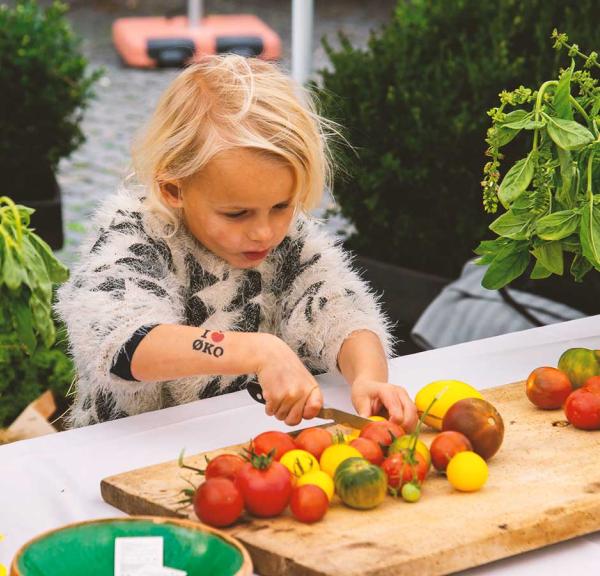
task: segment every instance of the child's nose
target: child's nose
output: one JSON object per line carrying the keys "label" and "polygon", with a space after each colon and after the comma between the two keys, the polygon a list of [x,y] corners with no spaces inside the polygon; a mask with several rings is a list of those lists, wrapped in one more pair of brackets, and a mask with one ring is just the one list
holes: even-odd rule
{"label": "child's nose", "polygon": [[251,227],[248,236],[250,240],[263,244],[263,243],[267,243],[271,240],[272,234],[271,227],[267,224],[259,224]]}

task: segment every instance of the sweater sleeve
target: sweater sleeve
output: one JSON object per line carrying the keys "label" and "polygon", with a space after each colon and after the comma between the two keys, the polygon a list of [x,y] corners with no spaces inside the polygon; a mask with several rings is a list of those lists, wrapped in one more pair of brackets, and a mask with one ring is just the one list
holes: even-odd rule
{"label": "sweater sleeve", "polygon": [[143,383],[123,379],[110,372],[119,352],[131,336],[140,326],[167,323],[183,323],[182,299],[170,249],[165,241],[150,236],[145,230],[141,212],[119,209],[113,218],[100,227],[99,234],[81,255],[81,263],[73,272],[70,280],[59,289],[56,310],[68,329],[70,348],[80,379],[90,382],[102,383],[102,387],[124,387],[131,392],[141,389]]}
{"label": "sweater sleeve", "polygon": [[280,329],[282,339],[294,350],[313,373],[333,371],[337,369],[337,358],[344,340],[354,331],[365,329],[374,332],[380,339],[387,357],[391,355],[392,339],[390,332],[390,323],[384,315],[375,294],[352,267],[349,255],[329,238],[316,222],[300,220],[295,235],[286,238],[279,248],[280,265],[276,284],[281,306]]}

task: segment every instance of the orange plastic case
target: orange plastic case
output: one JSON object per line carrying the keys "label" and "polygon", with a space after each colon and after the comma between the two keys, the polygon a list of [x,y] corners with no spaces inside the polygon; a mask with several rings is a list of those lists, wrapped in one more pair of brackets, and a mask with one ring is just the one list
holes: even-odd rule
{"label": "orange plastic case", "polygon": [[113,39],[116,49],[128,66],[149,68],[180,65],[198,60],[204,55],[227,52],[234,52],[248,56],[254,56],[269,60],[277,60],[281,54],[281,41],[278,35],[261,20],[254,15],[215,15],[202,18],[198,26],[191,28],[188,24],[188,18],[184,16],[170,18],[158,17],[122,18],[115,20],[112,27]]}

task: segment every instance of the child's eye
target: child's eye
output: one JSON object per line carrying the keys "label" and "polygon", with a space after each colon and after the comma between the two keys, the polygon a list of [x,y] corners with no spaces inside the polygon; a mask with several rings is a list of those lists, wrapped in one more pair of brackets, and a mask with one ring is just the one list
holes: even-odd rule
{"label": "child's eye", "polygon": [[283,203],[276,205],[273,207],[277,210],[284,210],[288,208],[290,204],[288,203]]}
{"label": "child's eye", "polygon": [[245,212],[247,211],[238,211],[240,212],[226,213],[222,214],[228,218],[234,219],[239,218],[247,213]]}

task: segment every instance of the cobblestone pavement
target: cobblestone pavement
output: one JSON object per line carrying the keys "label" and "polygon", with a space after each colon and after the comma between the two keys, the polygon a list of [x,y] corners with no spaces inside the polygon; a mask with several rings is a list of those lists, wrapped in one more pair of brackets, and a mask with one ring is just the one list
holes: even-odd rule
{"label": "cobblestone pavement", "polygon": [[[171,13],[185,13],[185,2],[119,0],[76,0],[69,3],[71,8],[68,16],[74,29],[83,39],[82,49],[93,68],[103,66],[106,73],[96,86],[96,96],[85,113],[83,124],[83,130],[87,140],[70,158],[61,161],[58,177],[63,196],[63,214],[65,222],[65,246],[56,255],[69,266],[75,262],[77,248],[88,229],[90,215],[101,199],[115,191],[128,169],[130,144],[134,135],[150,114],[163,90],[178,73],[174,70],[149,71],[124,68],[113,47],[111,37],[111,24],[116,17],[138,15],[162,15],[167,7]],[[371,29],[377,29],[389,18],[395,2],[391,0],[322,0],[315,2],[314,69],[319,70],[327,65],[327,60],[319,39],[326,35],[334,45],[337,31],[341,30],[357,45],[365,45]],[[205,13],[253,13],[263,19],[281,35],[283,48],[282,68],[290,70],[291,18],[291,2],[280,0],[215,0],[205,2]],[[334,231],[346,226],[342,220],[333,218],[327,225]]]}

